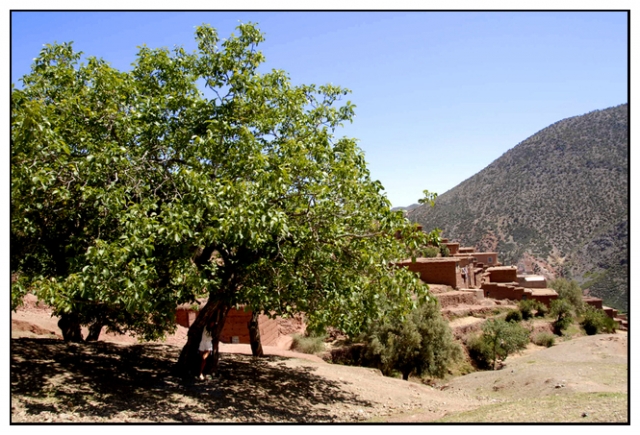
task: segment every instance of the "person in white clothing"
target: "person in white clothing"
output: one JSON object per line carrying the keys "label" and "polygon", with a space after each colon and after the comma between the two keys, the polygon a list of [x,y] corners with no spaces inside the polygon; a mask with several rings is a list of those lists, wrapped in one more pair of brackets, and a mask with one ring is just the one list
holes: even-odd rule
{"label": "person in white clothing", "polygon": [[212,338],[206,326],[203,330],[202,335],[201,341],[199,347],[199,351],[201,358],[201,362],[199,378],[200,380],[204,380],[203,372],[206,364],[206,360],[213,350]]}

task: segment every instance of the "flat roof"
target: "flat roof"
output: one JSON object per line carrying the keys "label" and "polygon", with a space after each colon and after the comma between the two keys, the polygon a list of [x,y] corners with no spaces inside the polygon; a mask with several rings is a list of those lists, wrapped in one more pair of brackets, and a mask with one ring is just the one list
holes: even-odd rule
{"label": "flat roof", "polygon": [[511,270],[516,269],[516,266],[493,266],[495,267],[491,267],[487,268],[487,271],[502,270]]}
{"label": "flat roof", "polygon": [[[415,262],[417,263],[440,262],[459,262],[459,258],[447,257],[417,257]],[[412,263],[412,259],[406,259],[396,263],[397,264]]]}
{"label": "flat roof", "polygon": [[557,293],[555,290],[547,288],[544,288],[540,289],[529,289],[532,290],[532,295],[538,295],[542,296],[549,295],[557,295]]}
{"label": "flat roof", "polygon": [[532,276],[524,276],[525,281],[544,281],[546,280],[544,276],[534,275],[530,275]]}

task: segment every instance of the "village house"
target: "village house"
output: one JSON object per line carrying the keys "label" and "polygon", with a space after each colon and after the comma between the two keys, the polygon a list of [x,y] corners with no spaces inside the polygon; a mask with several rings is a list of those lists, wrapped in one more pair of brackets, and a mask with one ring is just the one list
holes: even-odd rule
{"label": "village house", "polygon": [[[546,277],[539,275],[519,275],[516,266],[505,266],[499,263],[497,252],[478,252],[472,247],[461,247],[459,243],[442,239],[441,243],[449,249],[450,257],[416,258],[414,262],[410,259],[394,263],[399,267],[404,267],[417,274],[424,283],[445,285],[466,294],[463,299],[476,302],[486,298],[515,301],[526,300],[537,300],[549,307],[552,300],[558,299],[557,291],[547,287]],[[304,332],[305,326],[301,316],[292,319],[270,318],[262,313],[259,317],[259,326],[261,341],[264,346],[281,346],[291,342],[291,334]],[[248,324],[253,313],[249,310],[231,308],[219,341],[226,343],[250,344]],[[628,329],[628,319],[611,308],[603,306],[601,298],[585,297],[585,303],[604,310],[607,315],[615,320],[622,329]],[[197,306],[185,304],[177,309],[177,323],[185,327],[190,327],[197,315]],[[440,294],[439,298],[451,296],[460,301],[461,295]],[[418,230],[423,230],[419,225]],[[205,302],[201,301],[200,306]]]}

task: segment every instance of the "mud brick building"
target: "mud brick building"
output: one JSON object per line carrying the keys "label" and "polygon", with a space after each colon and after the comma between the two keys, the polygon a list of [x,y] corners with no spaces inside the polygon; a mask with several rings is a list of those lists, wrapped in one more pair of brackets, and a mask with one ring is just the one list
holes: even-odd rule
{"label": "mud brick building", "polygon": [[[304,332],[305,326],[301,316],[288,319],[284,319],[277,317],[273,319],[266,315],[260,314],[258,320],[261,342],[263,346],[276,346],[280,344],[284,341],[290,341],[289,334],[296,333]],[[231,308],[228,314],[220,338],[221,342],[226,343],[249,344],[250,342],[248,326],[252,316],[252,311],[248,310]],[[187,328],[191,326],[195,320],[199,308],[197,303],[193,305],[185,304],[178,307],[176,314],[177,323],[182,326]],[[204,305],[204,301],[200,301],[200,306]]]}

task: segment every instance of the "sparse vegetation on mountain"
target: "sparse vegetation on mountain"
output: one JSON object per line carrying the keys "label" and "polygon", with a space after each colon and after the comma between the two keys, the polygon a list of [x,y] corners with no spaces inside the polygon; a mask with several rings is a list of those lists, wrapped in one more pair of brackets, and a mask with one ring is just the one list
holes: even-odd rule
{"label": "sparse vegetation on mountain", "polygon": [[628,308],[628,290],[629,144],[628,103],[562,120],[540,131],[508,151],[484,169],[436,199],[436,207],[417,207],[406,215],[426,229],[440,227],[447,237],[481,250],[496,250],[504,264],[519,265],[531,272],[542,273],[549,279],[562,277],[576,280],[582,288],[590,288],[591,295],[603,298],[606,304],[624,310]]}

